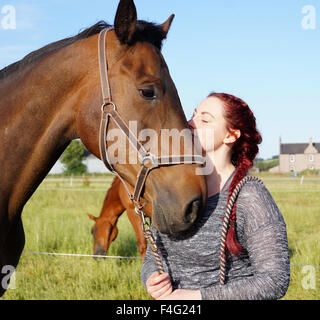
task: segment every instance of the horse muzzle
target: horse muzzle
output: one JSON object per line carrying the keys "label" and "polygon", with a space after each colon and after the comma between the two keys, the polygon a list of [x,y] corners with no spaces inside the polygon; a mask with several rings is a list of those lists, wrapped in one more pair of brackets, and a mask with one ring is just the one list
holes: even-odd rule
{"label": "horse muzzle", "polygon": [[160,200],[159,202],[153,206],[152,221],[153,226],[161,233],[166,234],[176,234],[184,232],[190,229],[202,212],[203,205],[203,201],[201,195],[198,195],[188,202],[182,210],[173,205],[168,205],[166,200],[162,205]]}

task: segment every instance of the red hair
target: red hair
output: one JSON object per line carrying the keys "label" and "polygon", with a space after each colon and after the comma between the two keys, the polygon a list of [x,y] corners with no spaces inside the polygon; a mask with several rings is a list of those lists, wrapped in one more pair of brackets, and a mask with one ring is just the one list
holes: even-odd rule
{"label": "red hair", "polygon": [[[228,201],[237,185],[247,173],[252,166],[255,158],[259,151],[258,145],[262,143],[262,138],[256,127],[256,119],[253,113],[247,104],[241,99],[229,94],[221,93],[211,93],[208,97],[216,97],[224,103],[224,117],[227,123],[227,129],[240,130],[241,134],[239,138],[234,144],[232,148],[231,159],[232,164],[236,167],[236,172],[229,187],[228,194]],[[227,234],[226,243],[226,249],[233,255],[238,256],[242,253],[243,249],[241,245],[236,238],[235,230],[236,226],[236,205],[235,203],[230,216],[230,227]]]}

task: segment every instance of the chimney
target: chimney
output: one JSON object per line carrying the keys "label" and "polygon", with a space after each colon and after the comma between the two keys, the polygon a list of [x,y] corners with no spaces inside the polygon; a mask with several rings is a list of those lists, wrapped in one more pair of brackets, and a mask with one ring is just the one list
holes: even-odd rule
{"label": "chimney", "polygon": [[313,145],[313,140],[311,136],[309,140],[309,145]]}
{"label": "chimney", "polygon": [[279,150],[280,148],[279,153],[279,157],[280,157],[282,150],[282,139],[280,135],[279,142]]}

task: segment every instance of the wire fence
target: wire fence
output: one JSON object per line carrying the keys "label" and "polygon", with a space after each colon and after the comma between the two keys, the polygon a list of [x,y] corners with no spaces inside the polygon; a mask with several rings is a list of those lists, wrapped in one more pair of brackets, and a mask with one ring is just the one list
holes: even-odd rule
{"label": "wire fence", "polygon": [[139,260],[143,260],[143,258],[139,257],[135,257],[117,256],[110,256],[98,255],[80,254],[59,253],[38,252],[24,252],[24,254],[42,255],[57,256],[77,257],[88,257],[92,258],[111,259],[120,259]]}
{"label": "wire fence", "polygon": [[[40,252],[39,252],[24,252],[24,254],[41,255],[57,256],[76,257],[83,257],[107,259],[118,259],[137,260],[142,260],[144,259],[140,257],[136,257],[116,256],[110,256],[100,255],[80,254],[58,253]],[[290,264],[291,267],[309,267],[320,268],[320,265],[306,265]]]}
{"label": "wire fence", "polygon": [[86,176],[80,177],[72,177],[47,178],[43,181],[38,189],[40,191],[59,191],[96,192],[101,192],[99,191],[107,192],[107,191],[114,179],[114,176],[110,175],[111,176],[97,177],[90,177]]}
{"label": "wire fence", "polygon": [[[42,185],[67,185],[71,187],[75,185],[88,185],[95,184],[99,185],[104,184],[110,184],[114,180],[115,176],[113,175],[106,175],[104,176],[72,176],[52,177],[48,177],[42,181]],[[263,177],[261,178],[265,183],[281,185],[285,184],[291,186],[302,187],[302,190],[304,189],[303,187],[320,187],[320,177],[308,177],[302,176],[301,178],[269,177]]]}

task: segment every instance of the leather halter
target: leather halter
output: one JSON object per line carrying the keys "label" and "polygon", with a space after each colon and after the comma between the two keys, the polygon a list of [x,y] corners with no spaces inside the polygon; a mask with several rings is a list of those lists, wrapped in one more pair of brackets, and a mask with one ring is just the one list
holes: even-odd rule
{"label": "leather halter", "polygon": [[[103,29],[99,35],[98,48],[100,73],[103,103],[101,109],[102,114],[101,117],[99,141],[99,146],[101,159],[109,170],[114,174],[117,175],[124,185],[130,199],[134,204],[136,213],[142,216],[144,221],[144,215],[142,211],[147,203],[141,203],[141,195],[148,175],[152,170],[161,166],[183,164],[204,164],[204,157],[197,155],[192,155],[156,157],[147,151],[134,135],[118,112],[116,105],[112,100],[110,84],[109,85],[107,58],[106,53],[106,39],[107,33],[112,29]],[[137,180],[133,195],[131,194],[127,185],[123,178],[116,172],[109,158],[107,150],[107,135],[110,119],[112,119],[125,135],[131,144],[137,151],[141,165],[141,169],[137,177]]]}

